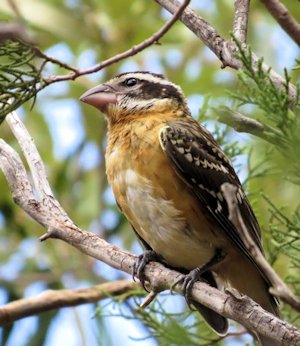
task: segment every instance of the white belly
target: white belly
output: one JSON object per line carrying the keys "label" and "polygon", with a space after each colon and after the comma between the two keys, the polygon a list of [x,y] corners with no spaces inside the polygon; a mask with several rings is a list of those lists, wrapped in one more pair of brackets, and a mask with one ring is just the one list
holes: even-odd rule
{"label": "white belly", "polygon": [[181,211],[176,209],[172,201],[162,197],[155,196],[151,182],[144,177],[137,175],[133,170],[127,169],[114,179],[121,179],[126,187],[125,195],[126,203],[135,221],[130,220],[143,240],[155,251],[164,257],[170,265],[190,269],[194,268],[207,262],[214,255],[214,247],[207,241],[199,241],[195,235],[198,230],[195,230],[188,224]]}

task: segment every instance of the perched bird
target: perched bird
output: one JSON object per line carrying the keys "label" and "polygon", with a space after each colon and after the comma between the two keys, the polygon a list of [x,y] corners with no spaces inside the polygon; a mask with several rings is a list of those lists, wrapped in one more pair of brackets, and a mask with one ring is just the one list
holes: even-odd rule
{"label": "perched bird", "polygon": [[[119,75],[105,83],[91,89],[81,96],[81,100],[95,107],[105,114],[108,124],[108,143],[105,156],[108,181],[111,185],[118,205],[130,223],[146,250],[136,263],[135,272],[144,285],[144,267],[151,260],[160,261],[185,273],[184,279],[180,280],[185,290],[187,301],[196,307],[215,331],[224,335],[228,327],[227,320],[213,311],[190,299],[189,294],[193,283],[198,280],[204,280],[216,288],[220,281],[226,286],[230,286],[249,296],[271,313],[278,315],[277,301],[269,293],[270,282],[243,242],[240,232],[228,218],[228,208],[221,189],[223,183],[230,183],[237,187],[237,198],[240,211],[251,237],[262,252],[260,229],[258,223],[231,163],[207,129],[192,118],[184,95],[181,89],[161,75],[149,72],[127,72]],[[262,336],[261,341],[264,346],[280,345]]]}

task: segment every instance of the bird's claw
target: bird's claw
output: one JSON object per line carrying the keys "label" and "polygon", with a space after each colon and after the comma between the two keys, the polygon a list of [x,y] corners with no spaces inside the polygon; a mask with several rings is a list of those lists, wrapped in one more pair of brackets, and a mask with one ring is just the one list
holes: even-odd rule
{"label": "bird's claw", "polygon": [[146,279],[145,272],[145,268],[148,263],[152,261],[156,261],[161,262],[162,260],[161,256],[156,253],[155,251],[151,250],[146,250],[144,253],[139,256],[138,257],[134,263],[132,276],[134,281],[135,281],[135,277],[136,277],[140,280],[141,284],[145,291],[149,292],[145,285]]}
{"label": "bird's claw", "polygon": [[173,291],[177,285],[181,285],[186,302],[188,306],[191,310],[195,310],[191,307],[192,301],[191,294],[194,283],[198,281],[203,281],[202,277],[200,276],[203,274],[203,270],[200,269],[202,268],[195,268],[195,269],[191,271],[187,274],[182,276],[177,280],[173,283],[170,289],[172,294],[174,292]]}

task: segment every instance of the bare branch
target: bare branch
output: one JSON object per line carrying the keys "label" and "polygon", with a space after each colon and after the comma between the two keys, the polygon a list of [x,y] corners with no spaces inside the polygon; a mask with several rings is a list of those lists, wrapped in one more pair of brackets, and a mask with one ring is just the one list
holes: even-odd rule
{"label": "bare branch", "polygon": [[31,137],[23,123],[21,121],[16,112],[11,112],[6,118],[6,120],[16,138],[21,146],[23,152],[32,172],[34,184],[37,191],[41,198],[45,198],[48,196],[53,196],[53,194],[47,178],[46,172],[40,156],[35,145],[33,138]]}
{"label": "bare branch", "polygon": [[152,291],[145,297],[145,298],[143,302],[140,305],[141,308],[145,308],[146,307],[156,298],[157,294],[156,292]]}
{"label": "bare branch", "polygon": [[[80,70],[70,68],[73,72],[67,75],[54,76],[43,79],[47,86],[48,85],[59,81],[74,80],[80,76],[97,72],[108,66],[120,61],[131,56],[133,56],[150,46],[159,42],[160,39],[166,34],[181,15],[186,7],[189,5],[190,0],[185,0],[182,4],[178,6],[173,16],[163,27],[150,37],[145,40],[122,53],[116,55],[96,65],[86,69]],[[48,57],[48,60],[53,62],[56,59]],[[46,55],[40,52],[45,58]],[[67,65],[64,67],[68,68]]]}
{"label": "bare branch", "polygon": [[[230,40],[226,40],[206,21],[200,16],[187,7],[180,18],[184,25],[190,29],[196,36],[200,38],[203,42],[217,57],[222,63],[222,67],[228,66],[234,69],[240,69],[242,66],[240,60],[236,59],[237,46]],[[266,71],[270,71],[270,77],[272,81],[277,87],[281,87],[286,84],[286,80],[265,64],[261,67]],[[154,0],[171,13],[176,12],[179,6],[179,2],[176,0]],[[295,101],[297,97],[297,91],[294,85],[289,84],[289,94],[291,101]],[[258,63],[258,57],[252,53],[252,60],[254,68]]]}
{"label": "bare branch", "polygon": [[[51,194],[40,202],[35,197],[34,190],[29,181],[26,170],[19,156],[4,140],[0,139],[0,166],[6,178],[14,200],[21,208],[25,210],[28,215],[45,227],[55,227],[57,224],[69,222],[69,225],[73,225],[63,209],[60,206],[58,202]],[[42,181],[46,181],[47,179],[42,178]],[[14,133],[18,134],[19,130]],[[34,169],[34,166],[30,166]],[[40,186],[41,182],[39,182]]]}
{"label": "bare branch", "polygon": [[14,201],[19,204],[18,202],[22,197],[22,195],[25,195],[27,203],[35,199],[31,185],[28,179],[26,171],[24,166],[19,156],[4,140],[0,139],[0,166],[5,176],[8,183],[13,196]]}
{"label": "bare branch", "polygon": [[287,8],[278,0],[261,0],[262,4],[263,3],[274,18],[279,24],[286,33],[296,42],[299,47],[300,45],[300,25],[296,20],[289,12]]}
{"label": "bare branch", "polygon": [[233,110],[226,107],[222,107],[216,108],[213,107],[216,117],[218,121],[227,125],[231,127],[238,132],[247,133],[251,134],[255,136],[263,139],[275,145],[280,144],[278,139],[281,134],[274,128],[262,123],[257,120],[248,117],[244,115],[239,112]]}
{"label": "bare branch", "polygon": [[235,0],[234,5],[235,11],[234,15],[234,19],[233,32],[236,39],[242,43],[246,43],[247,39],[248,18],[249,14],[249,6],[250,0]]}
{"label": "bare branch", "polygon": [[[49,62],[50,62],[59,66],[67,70],[73,71],[75,75],[79,75],[78,76],[82,75],[79,69],[75,68],[72,66],[59,60],[44,53],[35,46],[32,47],[32,48],[35,53],[36,56],[44,60],[44,61],[41,67],[41,70],[43,70],[44,66]],[[50,77],[49,78],[45,78],[46,83],[50,84],[48,82],[48,80]],[[76,79],[71,77],[68,79]]]}
{"label": "bare branch", "polygon": [[44,312],[60,308],[80,305],[94,302],[114,296],[118,296],[125,293],[134,292],[135,289],[140,288],[138,284],[128,280],[120,280],[118,281],[110,282],[86,288],[81,288],[73,290],[64,289],[62,290],[48,290],[35,297],[33,297],[17,300],[0,307],[0,326],[6,325],[25,317],[32,316]]}
{"label": "bare branch", "polygon": [[[65,219],[65,213],[57,202],[53,202],[54,196],[45,196],[42,201],[34,200],[32,189],[28,187],[28,181],[25,169],[18,155],[5,142],[0,141],[0,163],[8,182],[13,195],[19,197],[14,200],[35,220],[45,226],[48,231],[40,240],[51,238],[59,239],[75,247],[80,251],[113,267],[131,274],[136,258],[131,254],[121,250],[105,241],[95,234],[83,230],[77,227],[69,218]],[[265,311],[256,303],[248,297],[230,293],[226,294],[204,283],[199,282],[192,286],[192,299],[217,312],[242,324],[248,329],[275,340],[280,340],[283,345],[295,346],[300,343],[300,331],[291,325]],[[150,299],[158,292],[168,289],[182,274],[164,267],[160,264],[152,262],[146,266],[145,274],[152,292]],[[20,134],[19,130],[15,132],[23,151],[28,150],[29,146],[23,146],[23,141],[19,139],[24,137],[24,133]],[[35,170],[43,164],[41,161],[38,165],[30,165],[31,170]],[[177,286],[177,291],[182,293],[182,288]],[[25,156],[30,160],[31,156],[28,152]],[[46,182],[43,176],[42,181]],[[12,122],[9,126],[14,126]]]}
{"label": "bare branch", "polygon": [[223,192],[228,206],[229,212],[229,218],[238,230],[239,229],[243,237],[243,241],[247,248],[247,249],[255,259],[256,262],[263,270],[272,283],[272,288],[270,288],[270,293],[280,298],[294,308],[295,310],[300,312],[300,301],[293,294],[278,275],[267,261],[251,237],[249,232],[244,222],[239,209],[236,194],[237,190],[236,186],[229,183],[224,183],[221,188]]}

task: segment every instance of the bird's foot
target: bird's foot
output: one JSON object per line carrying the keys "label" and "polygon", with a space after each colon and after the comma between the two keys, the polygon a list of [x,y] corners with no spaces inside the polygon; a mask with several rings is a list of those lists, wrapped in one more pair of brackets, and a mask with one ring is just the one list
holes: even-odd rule
{"label": "bird's foot", "polygon": [[192,311],[194,309],[191,307],[192,301],[191,295],[193,284],[198,281],[205,281],[202,277],[203,272],[204,272],[202,267],[199,267],[192,270],[187,274],[182,276],[176,281],[172,284],[171,289],[171,294],[177,285],[182,285],[182,288],[184,296],[186,300],[187,304]]}
{"label": "bird's foot", "polygon": [[141,283],[143,288],[148,292],[149,292],[146,287],[145,285],[146,279],[144,271],[147,264],[152,261],[159,262],[163,262],[163,258],[153,250],[146,250],[144,253],[139,256],[138,257],[134,264],[133,268],[133,272],[132,276],[134,281],[137,276]]}
{"label": "bird's foot", "polygon": [[182,285],[183,293],[185,297],[187,303],[190,309],[192,309],[191,306],[192,302],[191,295],[193,284],[198,281],[207,281],[203,278],[203,274],[209,270],[215,265],[217,264],[225,258],[225,254],[221,249],[217,248],[213,256],[207,263],[192,270],[189,273],[185,275],[180,277],[171,287],[171,293],[178,284]]}

